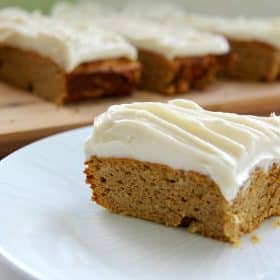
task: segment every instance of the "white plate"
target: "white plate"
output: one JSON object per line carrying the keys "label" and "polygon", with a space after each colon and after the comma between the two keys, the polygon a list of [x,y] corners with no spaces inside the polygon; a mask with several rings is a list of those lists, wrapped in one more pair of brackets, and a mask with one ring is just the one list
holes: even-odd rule
{"label": "white plate", "polygon": [[144,279],[183,279],[207,279],[224,280],[247,279],[278,280],[280,276],[280,230],[272,227],[273,219],[267,220],[257,232],[261,242],[255,245],[250,242],[250,236],[243,238],[240,249],[227,244],[188,233],[184,228],[175,229],[136,219],[112,214],[91,202],[89,189],[84,182],[82,145],[90,129],[79,129],[42,140],[18,151],[0,162],[0,246],[2,254],[18,267],[36,278],[50,280],[125,279],[133,280]]}

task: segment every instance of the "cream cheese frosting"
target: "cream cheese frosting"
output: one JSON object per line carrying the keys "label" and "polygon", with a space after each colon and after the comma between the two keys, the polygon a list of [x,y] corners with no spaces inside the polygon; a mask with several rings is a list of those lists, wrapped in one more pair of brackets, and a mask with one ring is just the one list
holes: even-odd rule
{"label": "cream cheese frosting", "polygon": [[169,59],[173,59],[177,57],[188,56],[202,56],[211,54],[214,55],[220,55],[228,53],[230,48],[226,39],[220,36],[211,34],[210,33],[200,32],[190,28],[183,28],[180,26],[164,26],[152,21],[121,15],[116,15],[109,18],[100,17],[99,23],[105,28],[109,28],[122,35],[131,43],[139,49],[147,50],[159,53]]}
{"label": "cream cheese frosting", "polygon": [[173,168],[188,171],[195,171],[208,176],[219,186],[221,192],[228,201],[232,201],[236,196],[239,190],[249,178],[251,171],[258,166],[267,168],[268,165],[280,159],[280,117],[273,114],[269,117],[260,117],[207,111],[203,109],[194,102],[186,100],[173,100],[167,103],[151,102],[136,103],[112,106],[95,120],[92,134],[85,143],[85,155],[87,161],[93,156],[104,158],[112,157],[117,158],[127,158],[154,163],[164,164]]}
{"label": "cream cheese frosting", "polygon": [[211,16],[189,13],[185,7],[174,3],[167,2],[162,4],[157,2],[149,3],[145,1],[143,2],[129,2],[125,4],[122,10],[123,14],[128,14],[135,17],[142,17],[160,22],[163,24],[180,24],[200,30],[223,35],[230,39],[245,40],[252,40],[264,42],[276,47],[280,47],[280,22],[279,18],[252,18],[238,17],[234,18],[217,16]]}
{"label": "cream cheese frosting", "polygon": [[105,29],[112,30],[124,36],[128,41],[139,49],[144,49],[158,53],[169,59],[182,56],[202,56],[211,54],[216,55],[220,55],[228,53],[230,48],[228,42],[223,36],[197,31],[184,25],[163,25],[154,21],[137,17],[133,17],[116,10],[107,10],[105,6],[95,4],[91,4],[87,2],[83,2],[76,4],[60,4],[53,10],[53,16],[58,19],[70,22],[79,25],[85,24],[86,25],[94,24],[100,26]]}
{"label": "cream cheese frosting", "polygon": [[200,30],[221,34],[231,39],[257,41],[264,42],[278,48],[280,47],[280,21],[277,19],[247,18],[242,17],[234,18],[212,17],[192,14],[187,16],[185,20],[186,24]]}
{"label": "cream cheese frosting", "polygon": [[101,59],[109,59],[125,57],[133,60],[137,58],[137,53],[136,49],[118,34],[111,32],[102,30],[102,29],[93,25],[82,29],[71,27],[67,24],[44,16],[37,12],[29,13],[19,9],[4,9],[0,11],[0,44],[20,48],[27,50],[33,51],[43,56],[51,59],[66,71],[70,72],[76,68],[80,64]]}

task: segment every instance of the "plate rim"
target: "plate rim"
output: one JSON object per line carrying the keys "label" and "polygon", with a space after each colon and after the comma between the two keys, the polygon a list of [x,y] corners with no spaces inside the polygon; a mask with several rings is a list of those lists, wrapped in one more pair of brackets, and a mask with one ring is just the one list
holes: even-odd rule
{"label": "plate rim", "polygon": [[[23,279],[38,280],[42,280],[43,278],[38,276],[34,270],[24,263],[13,256],[6,250],[2,247],[1,242],[0,244],[0,257],[2,262],[3,260],[3,265],[6,266],[16,273],[20,275],[22,275]],[[58,132],[54,134],[47,136],[44,137],[34,141],[18,149],[7,155],[1,159],[0,160],[0,170],[2,165],[4,165],[6,161],[12,160],[12,158],[16,156],[16,154],[21,152],[31,147],[32,146],[45,141],[58,137],[62,135],[69,134],[88,129],[92,127],[89,125],[86,126],[83,126],[78,128],[70,129],[62,132]]]}

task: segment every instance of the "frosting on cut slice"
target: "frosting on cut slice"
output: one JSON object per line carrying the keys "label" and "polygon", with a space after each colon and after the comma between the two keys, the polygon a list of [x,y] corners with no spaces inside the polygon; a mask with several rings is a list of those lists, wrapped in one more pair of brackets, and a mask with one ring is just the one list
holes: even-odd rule
{"label": "frosting on cut slice", "polygon": [[137,50],[131,45],[121,36],[112,32],[102,30],[101,28],[92,25],[82,29],[70,27],[69,24],[46,17],[36,12],[29,13],[19,9],[4,9],[0,11],[0,43],[4,45],[21,48],[25,50],[33,51],[52,60],[69,73],[76,68],[80,64],[102,59],[110,59],[124,57],[134,60],[137,56]]}
{"label": "frosting on cut slice", "polygon": [[252,170],[258,166],[268,166],[273,162],[280,159],[280,117],[273,115],[266,117],[247,116],[227,113],[213,112],[205,110],[193,102],[186,100],[174,100],[167,103],[152,102],[136,103],[112,106],[95,120],[93,131],[85,144],[85,156],[88,161],[91,156],[121,158],[127,158],[154,163],[164,164],[175,169],[190,170],[206,175],[215,180],[226,200],[231,201],[236,197],[239,190],[249,177]]}

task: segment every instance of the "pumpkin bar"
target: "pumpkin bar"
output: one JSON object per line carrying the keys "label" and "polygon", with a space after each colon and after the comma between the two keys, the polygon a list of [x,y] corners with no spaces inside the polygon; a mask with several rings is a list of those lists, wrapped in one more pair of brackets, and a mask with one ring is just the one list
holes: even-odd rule
{"label": "pumpkin bar", "polygon": [[82,29],[71,27],[66,24],[44,16],[38,13],[29,13],[19,9],[5,9],[0,11],[0,79],[11,84],[30,91],[48,100],[58,103],[76,102],[85,99],[93,99],[104,96],[128,95],[134,90],[140,80],[141,68],[137,58],[137,52],[135,48],[119,35],[93,26]]}
{"label": "pumpkin bar", "polygon": [[93,192],[92,198],[96,203],[113,212],[140,218],[175,227],[184,226],[192,232],[196,232],[205,236],[232,243],[237,242],[242,235],[254,231],[267,217],[280,216],[280,117],[273,114],[269,117],[259,117],[206,111],[193,102],[186,100],[174,100],[167,103],[137,103],[113,106],[95,120],[93,130],[85,145],[86,171],[86,180]]}
{"label": "pumpkin bar", "polygon": [[248,81],[261,81],[270,82],[279,78],[280,70],[280,39],[279,41],[280,28],[279,19],[275,18],[270,19],[260,18],[248,18],[242,17],[234,18],[230,18],[214,16],[208,16],[200,14],[193,14],[189,13],[185,6],[172,3],[152,3],[146,4],[138,2],[131,2],[123,4],[122,13],[128,15],[139,18],[144,18],[155,21],[163,25],[180,25],[189,28],[191,27],[204,32],[208,32],[221,35],[227,38],[230,44],[232,54],[235,58],[235,63],[230,67],[223,69],[220,74],[223,76],[234,79]]}
{"label": "pumpkin bar", "polygon": [[228,40],[232,50],[237,56],[237,61],[234,66],[226,71],[225,76],[235,79],[240,80],[271,82],[277,80],[280,74],[280,39],[279,41],[280,28],[279,21],[272,19],[261,19],[210,17],[195,15],[189,15],[187,18],[187,24],[192,26],[197,29],[225,36]]}

